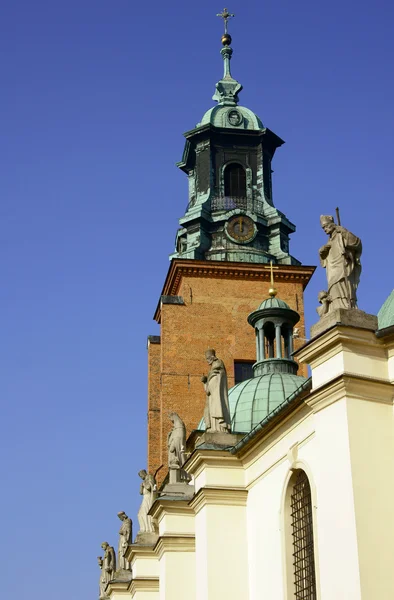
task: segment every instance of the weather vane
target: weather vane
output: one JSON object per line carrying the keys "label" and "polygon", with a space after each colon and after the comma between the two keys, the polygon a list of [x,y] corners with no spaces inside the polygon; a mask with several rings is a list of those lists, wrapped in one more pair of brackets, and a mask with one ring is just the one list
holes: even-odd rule
{"label": "weather vane", "polygon": [[216,15],[218,17],[219,17],[223,18],[224,22],[224,30],[225,34],[228,34],[228,22],[229,18],[231,18],[235,16],[234,14],[229,13],[227,8],[224,8],[223,12]]}

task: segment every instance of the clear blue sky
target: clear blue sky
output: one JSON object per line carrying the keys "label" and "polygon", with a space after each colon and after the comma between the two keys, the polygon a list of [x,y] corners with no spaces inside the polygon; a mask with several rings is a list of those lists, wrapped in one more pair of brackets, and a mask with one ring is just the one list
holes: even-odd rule
{"label": "clear blue sky", "polygon": [[[215,16],[224,6],[204,0],[197,3],[90,0],[3,0],[0,10],[1,289],[1,484],[1,587],[3,596],[45,600],[97,598],[99,572],[96,561],[103,539],[115,544],[120,523],[115,514],[123,509],[135,519],[139,501],[137,471],[146,465],[146,337],[159,331],[152,318],[166,273],[177,226],[187,203],[186,177],[174,167],[183,150],[183,132],[191,129],[212,104],[214,85],[223,72],[220,51],[221,22]],[[304,264],[317,264],[317,250],[325,241],[318,217],[341,206],[342,223],[364,240],[363,271],[359,292],[359,307],[375,313],[393,287],[393,106],[394,4],[388,1],[333,0],[325,3],[268,0],[263,2],[235,0],[228,8],[237,14],[231,25],[234,53],[233,74],[244,86],[240,101],[257,112],[265,124],[286,141],[274,160],[274,201],[297,226],[290,249]],[[317,291],[325,287],[324,272],[319,269],[305,294],[309,326],[316,320]]]}

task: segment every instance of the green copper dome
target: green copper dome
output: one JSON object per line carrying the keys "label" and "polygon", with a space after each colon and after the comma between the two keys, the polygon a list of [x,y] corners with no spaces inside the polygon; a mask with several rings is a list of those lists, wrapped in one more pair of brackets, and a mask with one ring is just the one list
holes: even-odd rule
{"label": "green copper dome", "polygon": [[268,309],[273,308],[279,308],[286,309],[290,310],[290,308],[287,304],[287,303],[280,299],[275,297],[271,297],[269,298],[264,300],[260,305],[258,310]]}
{"label": "green copper dome", "polygon": [[202,126],[208,124],[210,124],[216,127],[231,128],[240,130],[244,129],[249,130],[260,130],[264,129],[263,123],[255,113],[246,107],[240,106],[232,107],[220,105],[218,105],[209,109],[204,115],[201,121],[197,126]]}
{"label": "green copper dome", "polygon": [[394,325],[394,289],[384,303],[380,309],[378,313],[378,325],[379,329],[383,329]]}
{"label": "green copper dome", "polygon": [[233,432],[249,432],[271,412],[299,388],[306,380],[306,378],[292,374],[279,372],[264,375],[247,380],[236,385],[229,392],[229,400],[231,420],[231,427]]}

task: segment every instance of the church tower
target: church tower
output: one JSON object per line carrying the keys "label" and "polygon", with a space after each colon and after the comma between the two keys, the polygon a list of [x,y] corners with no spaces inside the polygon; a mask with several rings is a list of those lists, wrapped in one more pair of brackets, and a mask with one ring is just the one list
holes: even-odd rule
{"label": "church tower", "polygon": [[[305,338],[303,292],[315,268],[303,265],[289,253],[289,238],[296,228],[274,204],[271,173],[271,164],[276,150],[285,142],[266,127],[252,110],[239,105],[239,94],[243,87],[231,74],[230,63],[233,52],[226,24],[231,15],[225,10],[222,15],[225,25],[221,53],[224,64],[224,75],[217,84],[213,99],[218,103],[206,112],[196,127],[185,134],[186,141],[182,159],[177,165],[188,177],[189,195],[186,213],[179,220],[175,251],[170,257],[170,265],[154,318],[160,325],[160,336],[148,336],[148,470],[161,482],[165,469],[160,467],[166,463],[166,440],[171,424],[168,418],[169,411],[176,411],[186,424],[188,434],[197,427],[204,411],[205,395],[201,379],[207,368],[204,353],[207,348],[215,348],[217,354],[225,363],[230,387],[252,377],[252,367],[256,360],[256,346],[246,318],[268,297],[271,261],[275,272],[275,279],[280,296],[287,307],[300,315],[299,338]],[[306,375],[306,369],[302,367],[299,375]]]}

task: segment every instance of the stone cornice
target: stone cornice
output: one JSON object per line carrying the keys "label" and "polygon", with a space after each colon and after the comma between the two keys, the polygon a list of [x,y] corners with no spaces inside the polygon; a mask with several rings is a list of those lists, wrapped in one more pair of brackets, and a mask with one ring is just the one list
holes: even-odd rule
{"label": "stone cornice", "polygon": [[217,487],[211,487],[207,486],[202,488],[201,488],[190,502],[190,506],[192,507],[196,514],[203,508],[208,505],[246,506],[248,491],[243,488]]}
{"label": "stone cornice", "polygon": [[136,559],[141,558],[155,558],[153,550],[153,546],[146,546],[135,544],[131,544],[133,545],[129,545],[125,553],[126,560],[130,563]]}
{"label": "stone cornice", "polygon": [[192,534],[181,534],[183,535],[169,536],[160,536],[153,550],[160,560],[166,552],[195,552],[195,536]]}
{"label": "stone cornice", "polygon": [[136,578],[131,581],[129,588],[130,593],[132,598],[133,598],[137,591],[148,592],[159,591],[159,578]]}
{"label": "stone cornice", "polygon": [[[190,259],[172,259],[166,278],[161,295],[174,296],[178,295],[180,284],[183,276],[193,277],[220,278],[259,281],[270,281],[270,274],[266,264],[243,263],[219,261],[206,261]],[[311,266],[284,265],[275,265],[275,282],[297,282],[302,283],[304,290],[317,267]],[[161,318],[161,304],[160,300],[154,315],[154,319],[159,323]]]}
{"label": "stone cornice", "polygon": [[329,382],[314,390],[304,399],[305,403],[309,405],[315,413],[344,398],[352,398],[360,400],[391,405],[394,403],[394,386],[390,383],[368,377],[364,377],[350,373],[346,373],[337,377]]}
{"label": "stone cornice", "polygon": [[313,364],[314,367],[318,366],[342,350],[354,351],[356,347],[361,353],[376,356],[384,356],[385,349],[383,343],[377,339],[374,332],[364,329],[346,326],[338,325],[328,330],[310,341],[294,353],[301,363]]}
{"label": "stone cornice", "polygon": [[110,581],[107,586],[106,591],[108,596],[111,597],[112,594],[118,593],[122,593],[126,594],[129,590],[131,580],[125,581],[119,581],[113,580],[115,581]]}
{"label": "stone cornice", "polygon": [[225,469],[231,469],[238,468],[242,469],[242,465],[238,458],[230,453],[226,450],[199,450],[197,447],[185,463],[187,472],[195,476],[195,477],[199,475],[205,467]]}
{"label": "stone cornice", "polygon": [[159,496],[155,501],[150,510],[149,513],[154,519],[160,520],[165,514],[188,515],[194,514],[189,505],[188,501],[182,500],[162,500]]}

